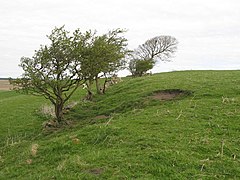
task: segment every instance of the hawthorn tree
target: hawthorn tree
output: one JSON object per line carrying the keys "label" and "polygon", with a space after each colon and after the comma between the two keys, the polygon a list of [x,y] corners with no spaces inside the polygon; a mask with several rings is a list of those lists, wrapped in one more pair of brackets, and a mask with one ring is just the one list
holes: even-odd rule
{"label": "hawthorn tree", "polygon": [[[55,108],[56,122],[61,124],[63,121],[63,111],[64,105],[69,99],[78,87],[80,84],[84,83],[84,78],[82,74],[81,63],[81,56],[79,56],[79,51],[83,50],[86,39],[88,33],[83,34],[78,30],[72,35],[62,27],[60,28],[55,28],[49,36],[47,36],[50,41],[50,45],[41,46],[39,50],[35,52],[34,56],[32,58],[24,57],[21,58],[21,62],[19,66],[23,68],[24,74],[23,72],[22,78],[17,79],[12,82],[20,91],[35,95],[42,95],[47,99],[51,101]],[[81,43],[82,50],[79,48]],[[78,45],[78,49],[76,45],[76,41]]]}
{"label": "hawthorn tree", "polygon": [[140,77],[149,70],[153,68],[154,64],[154,61],[151,59],[145,59],[141,60],[137,59],[132,59],[129,64],[129,69],[133,76],[140,76]]}
{"label": "hawthorn tree", "polygon": [[83,57],[84,61],[82,64],[82,69],[84,69],[84,73],[87,78],[87,85],[88,95],[87,99],[91,100],[93,94],[92,90],[92,86],[95,80],[96,85],[97,93],[100,94],[104,93],[104,86],[102,90],[99,82],[99,78],[103,77],[107,80],[108,75],[112,73],[117,71],[123,67],[124,63],[124,58],[128,51],[127,48],[127,39],[121,36],[125,31],[121,29],[117,29],[110,31],[106,34],[99,36],[94,35],[88,42],[87,49],[86,47],[85,52],[82,57]]}
{"label": "hawthorn tree", "polygon": [[129,65],[129,69],[133,76],[142,76],[143,74],[144,73],[153,68],[157,61],[169,61],[173,54],[176,52],[177,48],[178,42],[176,38],[171,36],[158,36],[148,40],[143,44],[133,51],[130,61]]}

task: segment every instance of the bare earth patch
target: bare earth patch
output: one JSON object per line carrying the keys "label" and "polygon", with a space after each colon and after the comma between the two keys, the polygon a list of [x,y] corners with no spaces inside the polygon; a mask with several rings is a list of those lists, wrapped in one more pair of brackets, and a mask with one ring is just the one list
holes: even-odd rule
{"label": "bare earth patch", "polygon": [[163,90],[155,91],[151,97],[154,99],[159,100],[172,100],[182,96],[190,95],[192,92],[179,89],[166,89],[168,90]]}
{"label": "bare earth patch", "polygon": [[11,89],[12,88],[13,88],[12,84],[11,86],[8,80],[0,80],[0,90],[5,90],[6,91]]}
{"label": "bare earth patch", "polygon": [[105,171],[101,168],[94,168],[96,169],[92,169],[88,170],[89,173],[95,175],[99,175],[103,173]]}

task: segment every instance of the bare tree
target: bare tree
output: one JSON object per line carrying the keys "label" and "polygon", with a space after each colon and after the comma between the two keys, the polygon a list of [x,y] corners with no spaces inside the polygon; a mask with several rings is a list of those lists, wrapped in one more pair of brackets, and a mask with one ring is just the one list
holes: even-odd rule
{"label": "bare tree", "polygon": [[177,48],[178,42],[175,37],[169,36],[158,36],[148,40],[143,44],[139,46],[136,50],[136,55],[142,59],[146,60],[147,59],[151,59],[156,61],[159,60],[164,61],[168,61],[171,56],[176,52]]}
{"label": "bare tree", "polygon": [[[169,61],[173,54],[176,52],[177,48],[178,42],[176,38],[171,36],[157,36],[153,38],[148,40],[143,44],[138,46],[138,48],[134,50],[129,64],[129,69],[133,76],[140,76],[148,70],[152,68],[158,60],[159,61]],[[138,65],[142,65],[140,67],[142,68],[138,68]],[[136,72],[139,70],[141,69],[141,72]],[[149,64],[149,62],[151,63],[153,64]]]}

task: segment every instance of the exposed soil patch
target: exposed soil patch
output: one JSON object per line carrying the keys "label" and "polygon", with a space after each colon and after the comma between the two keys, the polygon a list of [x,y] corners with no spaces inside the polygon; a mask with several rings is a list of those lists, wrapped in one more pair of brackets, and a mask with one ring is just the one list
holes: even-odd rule
{"label": "exposed soil patch", "polygon": [[178,89],[168,89],[164,90],[160,90],[153,92],[153,95],[151,97],[154,99],[159,100],[163,100],[167,101],[168,100],[172,100],[177,98],[183,96],[191,95],[192,93],[193,92],[189,91]]}
{"label": "exposed soil patch", "polygon": [[99,175],[103,173],[105,171],[101,168],[94,168],[96,169],[92,169],[88,170],[88,172],[95,175]]}

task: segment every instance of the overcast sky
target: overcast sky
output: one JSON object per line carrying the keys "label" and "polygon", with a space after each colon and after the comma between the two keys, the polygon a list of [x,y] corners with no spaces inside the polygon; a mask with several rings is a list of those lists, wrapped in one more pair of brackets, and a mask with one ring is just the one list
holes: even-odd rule
{"label": "overcast sky", "polygon": [[[178,50],[171,62],[165,63],[161,62],[154,68],[153,72],[158,72],[178,70],[205,69],[240,69],[240,0],[127,0],[121,0],[117,1],[111,0],[11,0],[0,0],[0,77],[15,77],[20,76],[22,72],[18,65],[22,56],[31,57],[41,44],[47,44],[48,42],[46,35],[50,33],[53,28],[65,25],[66,29],[71,31],[77,28],[84,30],[95,29],[100,33],[104,33],[115,28],[124,28],[128,30],[126,37],[129,41],[129,48],[133,49],[147,40],[155,36],[162,35],[170,35],[175,37],[179,40]],[[123,71],[122,75],[127,73]]]}

